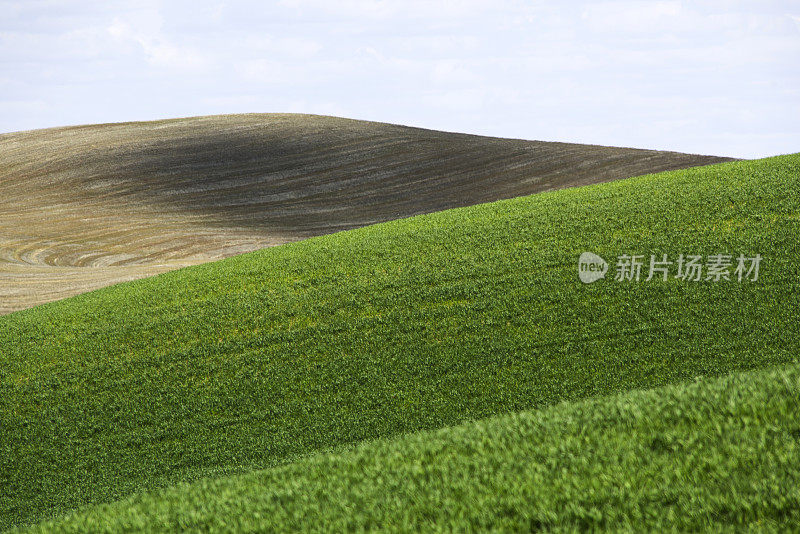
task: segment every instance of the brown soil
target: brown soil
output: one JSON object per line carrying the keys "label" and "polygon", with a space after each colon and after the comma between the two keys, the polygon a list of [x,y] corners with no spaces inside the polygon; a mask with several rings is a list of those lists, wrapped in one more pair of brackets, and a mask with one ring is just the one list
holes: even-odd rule
{"label": "brown soil", "polygon": [[116,283],[282,243],[417,214],[656,172],[724,161],[730,159],[661,151],[493,138],[329,117],[285,114],[251,114],[58,128],[0,135],[0,313],[6,313]]}

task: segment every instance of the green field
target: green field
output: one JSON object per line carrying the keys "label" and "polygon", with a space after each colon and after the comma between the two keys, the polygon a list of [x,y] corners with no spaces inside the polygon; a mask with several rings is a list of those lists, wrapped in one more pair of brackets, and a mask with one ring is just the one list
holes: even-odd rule
{"label": "green field", "polygon": [[223,479],[208,479],[84,510],[62,520],[43,524],[34,531],[92,532],[174,531],[289,531],[323,529],[341,532],[369,530],[437,531],[498,531],[613,530],[694,532],[740,525],[759,531],[798,531],[800,526],[800,363],[785,368],[750,372],[694,383],[558,405],[538,411],[527,411],[444,429],[366,443],[351,450],[312,456],[287,465]]}
{"label": "green field", "polygon": [[[726,163],[446,211],[307,240],[111,287],[0,318],[0,527],[29,524],[88,505],[118,501],[143,490],[152,493],[81,512],[67,523],[79,531],[83,520],[117,526],[175,524],[223,527],[243,514],[265,526],[296,527],[298,518],[377,528],[448,522],[459,526],[549,528],[614,525],[637,530],[658,525],[660,509],[689,528],[712,524],[796,521],[798,464],[797,359],[800,346],[800,154],[755,161]],[[612,259],[621,254],[759,254],[764,257],[758,281],[579,282],[576,261],[584,250]],[[643,485],[649,469],[675,491],[664,495]],[[611,490],[627,482],[631,500]],[[711,380],[714,376],[746,371],[733,378]],[[645,393],[629,390],[678,385]],[[176,482],[196,483],[158,491]],[[408,436],[471,421],[463,426]],[[753,371],[783,365],[783,370]]]}

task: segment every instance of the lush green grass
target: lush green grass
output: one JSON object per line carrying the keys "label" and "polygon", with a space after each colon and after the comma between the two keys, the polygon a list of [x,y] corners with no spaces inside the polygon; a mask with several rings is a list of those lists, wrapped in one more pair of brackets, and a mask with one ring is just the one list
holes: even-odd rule
{"label": "lush green grass", "polygon": [[[800,302],[800,155],[749,162],[737,162],[656,175],[433,214],[305,241],[109,288],[0,318],[0,527],[28,523],[87,504],[113,501],[137,491],[193,478],[273,466],[331,447],[571,400],[789,362],[798,354]],[[585,287],[577,279],[577,257],[587,249],[611,259],[622,253],[761,254],[764,258],[759,282],[680,282],[617,283],[607,280]]]}
{"label": "lush green grass", "polygon": [[444,429],[366,443],[346,452],[316,455],[289,465],[229,478],[200,481],[91,508],[33,529],[38,532],[229,531],[349,531],[376,530],[468,532],[498,530],[502,531],[613,530],[665,532],[694,532],[738,526],[777,531],[800,530],[800,365],[757,371],[681,385],[563,404]]}

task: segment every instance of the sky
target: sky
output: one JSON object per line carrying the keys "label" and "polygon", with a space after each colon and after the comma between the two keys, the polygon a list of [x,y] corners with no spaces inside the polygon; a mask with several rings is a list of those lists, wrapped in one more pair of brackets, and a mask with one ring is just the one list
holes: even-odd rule
{"label": "sky", "polygon": [[493,136],[649,148],[749,158],[800,151],[800,1],[552,1],[470,0],[430,1],[304,0],[260,1],[146,0],[0,1],[0,133],[56,126],[232,113],[287,112],[325,114]]}

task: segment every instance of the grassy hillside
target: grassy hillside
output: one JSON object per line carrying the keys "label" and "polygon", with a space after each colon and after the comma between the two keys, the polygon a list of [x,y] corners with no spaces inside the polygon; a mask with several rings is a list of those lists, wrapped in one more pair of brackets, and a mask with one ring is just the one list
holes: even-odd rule
{"label": "grassy hillside", "polygon": [[595,530],[669,532],[693,532],[746,527],[759,531],[796,531],[800,529],[800,371],[797,364],[785,368],[737,374],[718,379],[559,405],[539,411],[529,411],[444,429],[363,444],[350,451],[316,455],[289,465],[234,477],[202,481],[91,508],[31,529],[36,532],[231,531],[446,531],[450,532]]}
{"label": "grassy hillside", "polygon": [[[191,478],[275,466],[332,447],[572,400],[792,362],[800,347],[800,257],[800,154],[671,172],[432,214],[290,244],[108,288],[0,318],[0,513],[3,526],[27,523],[86,504],[114,501],[135,491]],[[758,282],[599,282],[584,286],[577,278],[577,258],[586,249],[612,260],[617,254],[761,254],[764,258]]]}
{"label": "grassy hillside", "polygon": [[329,117],[286,114],[253,114],[58,128],[0,135],[0,308],[2,314],[103,286],[282,243],[403,217],[572,186],[728,160],[721,158],[659,151],[492,138]]}

